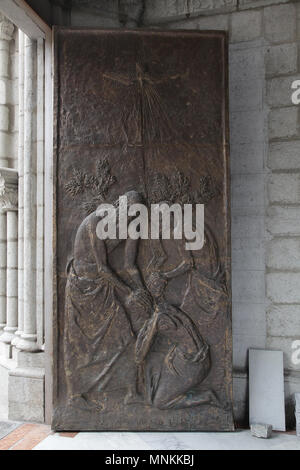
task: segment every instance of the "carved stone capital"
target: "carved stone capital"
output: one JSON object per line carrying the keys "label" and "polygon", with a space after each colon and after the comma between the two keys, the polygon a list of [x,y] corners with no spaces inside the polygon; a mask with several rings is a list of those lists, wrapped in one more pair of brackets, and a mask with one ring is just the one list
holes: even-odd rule
{"label": "carved stone capital", "polygon": [[0,39],[9,41],[13,39],[13,36],[15,27],[6,17],[1,14],[0,15]]}
{"label": "carved stone capital", "polygon": [[18,210],[18,173],[15,169],[0,168],[0,211],[13,210]]}
{"label": "carved stone capital", "polygon": [[9,41],[13,39],[13,37],[15,26],[4,16],[0,13],[0,39]]}

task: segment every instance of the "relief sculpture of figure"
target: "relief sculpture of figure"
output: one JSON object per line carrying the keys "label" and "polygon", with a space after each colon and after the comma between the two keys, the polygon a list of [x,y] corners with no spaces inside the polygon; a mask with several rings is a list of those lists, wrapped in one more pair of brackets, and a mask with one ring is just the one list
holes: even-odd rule
{"label": "relief sculpture of figure", "polygon": [[193,387],[197,386],[207,377],[211,365],[210,360],[209,347],[201,336],[196,326],[188,315],[184,313],[181,309],[171,305],[165,301],[163,293],[166,283],[158,273],[153,273],[148,282],[149,288],[156,301],[156,306],[153,314],[140,331],[136,344],[136,364],[143,364],[146,400],[150,404],[160,409],[175,409],[191,407],[206,404],[212,404],[218,406],[218,399],[211,390],[203,391],[194,391]]}
{"label": "relief sculpture of figure", "polygon": [[[162,266],[166,260],[161,240],[152,241],[156,259],[158,271],[152,273],[147,282],[147,286],[155,300],[155,309],[153,315],[145,324],[138,337],[136,349],[136,362],[143,364],[145,381],[145,390],[148,402],[161,409],[175,409],[208,404],[220,407],[220,403],[215,393],[211,390],[199,390],[198,387],[208,376],[211,366],[209,346],[202,337],[198,327],[192,319],[193,314],[213,320],[220,310],[224,311],[228,298],[223,282],[217,244],[209,228],[205,228],[205,247],[197,252],[185,250],[185,239],[178,243],[178,248],[180,263],[173,269],[169,271],[164,271]],[[169,281],[187,273],[187,286],[180,306],[176,307],[165,301],[163,292]]]}
{"label": "relief sculpture of figure", "polygon": [[230,211],[227,100],[227,42],[223,34],[201,32],[105,31],[60,31],[56,32],[56,129],[55,133],[56,163],[55,185],[57,230],[55,239],[56,281],[54,287],[54,349],[53,426],[54,430],[109,431],[230,431],[234,429],[232,409],[232,374],[230,240]]}
{"label": "relief sculpture of figure", "polygon": [[228,296],[224,279],[224,273],[221,267],[217,243],[209,227],[206,225],[204,237],[205,241],[203,249],[190,251],[181,246],[180,253],[181,263],[169,272],[164,272],[160,273],[161,277],[166,280],[171,280],[185,273],[188,274],[187,288],[180,307],[186,313],[198,311],[201,318],[211,321],[216,317],[219,312],[224,312],[228,303]]}
{"label": "relief sculpture of figure", "polygon": [[[123,387],[125,395],[135,381],[134,349],[136,328],[143,325],[147,317],[143,319],[138,317],[151,309],[151,299],[143,284],[140,274],[135,264],[139,240],[123,240],[115,239],[100,240],[96,234],[96,227],[100,217],[94,211],[83,220],[76,234],[73,258],[67,265],[67,282],[65,294],[64,359],[69,405],[86,410],[94,409],[96,404],[100,410],[102,405],[93,398],[100,392],[117,390]],[[108,262],[108,256],[122,241],[124,245],[124,268],[131,282],[126,283],[111,268]],[[138,193],[132,191],[126,194],[129,205],[141,201]],[[136,306],[131,319],[127,312],[132,304]],[[132,367],[127,366],[132,359]],[[130,306],[127,310],[124,305]],[[122,303],[121,298],[125,299]]]}
{"label": "relief sculpture of figure", "polygon": [[[170,271],[150,267],[145,284],[137,264],[137,259],[140,240],[100,239],[97,235],[97,225],[101,216],[95,211],[84,219],[79,227],[75,238],[73,258],[68,264],[65,300],[64,359],[69,405],[81,410],[105,409],[105,393],[121,393],[125,406],[137,403],[162,409],[181,409],[205,404],[220,406],[218,398],[212,390],[199,390],[198,386],[206,379],[211,367],[210,351],[190,313],[199,310],[212,317],[217,314],[216,308],[226,301],[226,295],[218,280],[221,276],[216,243],[208,228],[205,232],[206,245],[197,262],[197,255],[184,249],[185,239],[179,242],[178,254],[180,263]],[[188,273],[187,289],[179,307],[166,300],[164,292],[168,282],[184,273]],[[123,267],[121,276],[112,268],[109,261],[112,254],[122,244],[123,249],[121,260]],[[128,206],[142,202],[141,194],[133,191],[126,193]],[[164,262],[162,243],[160,239],[153,242],[158,249],[159,265]],[[114,210],[119,211],[118,202]]]}

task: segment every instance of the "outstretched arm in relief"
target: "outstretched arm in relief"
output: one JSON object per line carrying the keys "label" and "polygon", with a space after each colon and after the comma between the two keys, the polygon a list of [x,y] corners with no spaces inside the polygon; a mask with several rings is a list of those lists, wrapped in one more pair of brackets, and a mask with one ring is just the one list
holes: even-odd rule
{"label": "outstretched arm in relief", "polygon": [[119,289],[124,293],[128,295],[130,294],[131,290],[112,270],[108,265],[107,256],[107,252],[105,242],[97,237],[96,229],[98,218],[95,217],[88,226],[89,236],[94,257],[96,262],[99,275],[103,278],[108,280],[112,284]]}

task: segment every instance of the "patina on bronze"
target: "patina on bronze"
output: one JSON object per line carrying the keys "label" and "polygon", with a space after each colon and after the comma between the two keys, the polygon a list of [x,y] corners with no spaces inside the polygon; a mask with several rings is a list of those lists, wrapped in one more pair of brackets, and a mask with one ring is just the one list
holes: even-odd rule
{"label": "patina on bronze", "polygon": [[[57,29],[55,33],[56,153],[56,228],[55,237],[56,257],[54,343],[54,405],[53,428],[57,430],[196,430],[232,430],[232,373],[229,180],[227,94],[227,38],[224,32],[201,32],[113,31]],[[96,236],[97,217],[96,208],[103,202],[116,204],[120,195],[127,195],[129,204],[141,202],[148,206],[152,203],[205,203],[205,246],[200,250],[186,250],[185,240],[120,240],[101,240]]]}

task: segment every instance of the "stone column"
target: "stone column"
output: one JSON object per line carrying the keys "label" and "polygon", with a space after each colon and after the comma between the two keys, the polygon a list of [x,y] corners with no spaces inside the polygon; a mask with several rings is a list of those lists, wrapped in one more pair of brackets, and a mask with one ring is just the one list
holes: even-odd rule
{"label": "stone column", "polygon": [[10,93],[9,68],[9,44],[13,37],[14,29],[14,25],[2,15],[0,13],[0,167],[8,167],[8,159],[10,156],[10,137],[8,133],[9,129],[9,109],[7,104]]}
{"label": "stone column", "polygon": [[37,219],[36,228],[36,297],[37,341],[38,346],[42,349],[44,344],[44,124],[44,75],[44,40],[39,38],[37,45],[37,123],[41,123],[37,127],[37,192],[36,196],[37,206],[36,221]]}
{"label": "stone column", "polygon": [[6,216],[5,212],[1,211],[0,214],[0,336],[3,331],[2,331],[6,324],[6,277],[7,243],[7,235]]}
{"label": "stone column", "polygon": [[23,280],[24,260],[24,34],[20,29],[18,33],[19,37],[19,58],[18,73],[19,87],[18,85],[19,93],[19,97],[18,101],[19,105],[19,123],[18,130],[19,128],[18,151],[18,171],[19,175],[18,194],[18,329],[15,334],[15,338],[11,341],[13,346],[17,346],[18,343],[23,332],[24,322],[24,310],[23,306],[24,298]]}
{"label": "stone column", "polygon": [[24,314],[23,332],[17,344],[17,348],[29,352],[34,352],[39,350],[37,343],[36,316],[36,144],[36,130],[37,124],[35,115],[36,101],[36,95],[34,91],[34,84],[36,83],[35,66],[37,46],[36,42],[25,36],[24,57],[24,269],[23,273],[24,287],[23,291],[24,295]]}
{"label": "stone column", "polygon": [[[10,138],[7,132],[9,129],[9,109],[7,105],[10,91],[9,74],[9,44],[13,37],[14,29],[14,25],[2,15],[0,13],[0,167],[7,167],[10,154]],[[7,250],[6,239],[6,229],[7,231],[6,221],[7,217],[5,212],[1,211],[0,216],[0,335],[6,323],[6,254]]]}
{"label": "stone column", "polygon": [[6,325],[4,328],[3,333],[0,337],[0,341],[5,343],[10,344],[17,329],[17,288],[17,260],[18,256],[17,237],[17,230],[18,226],[17,222],[18,198],[18,171],[11,169],[0,169],[0,196],[1,212],[6,213],[7,221],[7,233],[6,237],[7,241],[7,260],[6,283],[6,295],[7,299],[6,308]]}

